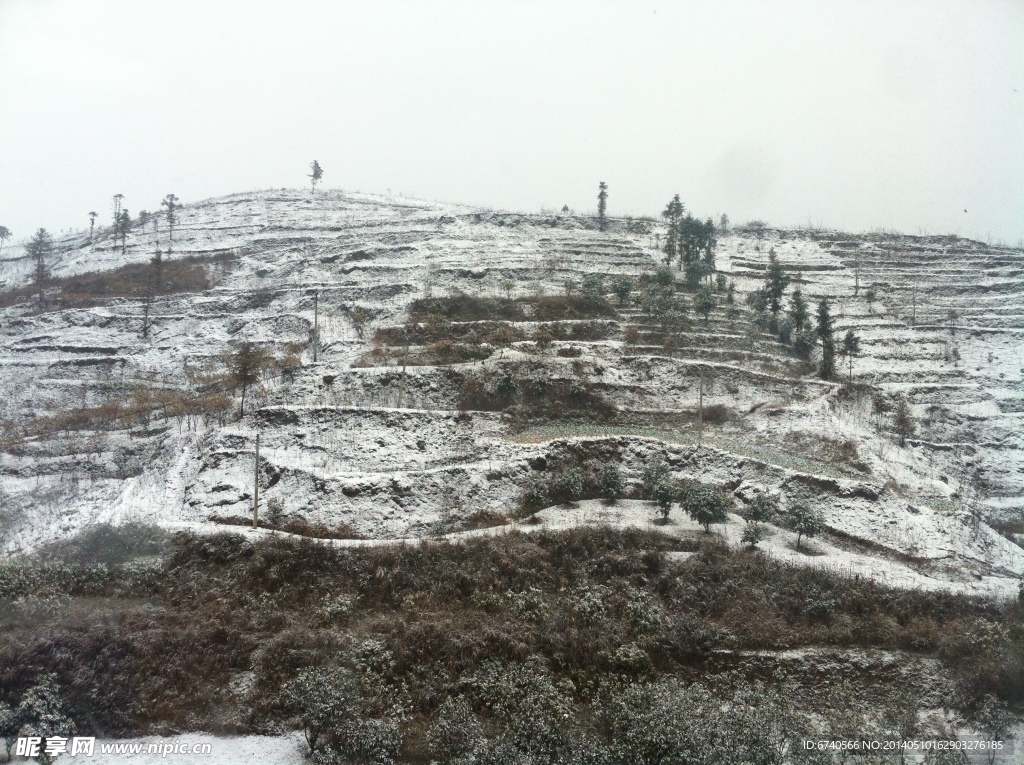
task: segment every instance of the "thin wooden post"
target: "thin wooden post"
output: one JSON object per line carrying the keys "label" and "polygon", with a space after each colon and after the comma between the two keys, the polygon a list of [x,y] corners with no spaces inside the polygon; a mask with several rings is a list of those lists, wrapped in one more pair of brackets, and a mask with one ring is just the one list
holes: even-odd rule
{"label": "thin wooden post", "polygon": [[408,330],[406,327],[403,331],[404,339],[404,347],[402,363],[402,369],[398,399],[397,408],[401,409],[403,406],[404,391],[406,379],[407,358],[409,346],[409,339]]}
{"label": "thin wooden post", "polygon": [[319,333],[318,324],[318,292],[314,292],[314,318],[313,341],[313,362],[316,363],[318,359]]}
{"label": "thin wooden post", "polygon": [[701,371],[699,389],[698,426],[699,424],[698,435],[698,447],[702,444],[703,425],[703,392],[704,382],[703,371]]}
{"label": "thin wooden post", "polygon": [[259,489],[259,462],[260,434],[257,432],[255,446],[254,484],[253,495],[253,528],[257,530],[258,526]]}

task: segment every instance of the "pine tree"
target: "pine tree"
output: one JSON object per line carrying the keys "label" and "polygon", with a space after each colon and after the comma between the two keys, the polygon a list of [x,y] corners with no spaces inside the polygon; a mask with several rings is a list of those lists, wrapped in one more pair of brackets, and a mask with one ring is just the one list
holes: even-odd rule
{"label": "pine tree", "polygon": [[173,232],[174,226],[178,221],[177,211],[180,209],[179,199],[173,194],[167,194],[161,204],[161,206],[166,208],[166,217],[169,229],[169,241],[167,253],[168,260],[171,257],[173,245]]}
{"label": "pine tree", "polygon": [[773,316],[777,316],[781,309],[781,302],[784,292],[792,279],[783,269],[776,256],[774,248],[769,250],[769,260],[768,275],[766,283],[766,290],[769,300],[769,308]]}
{"label": "pine tree", "polygon": [[849,329],[843,339],[842,349],[848,360],[849,369],[848,386],[852,388],[852,362],[853,356],[860,352],[860,340],[853,330]]}
{"label": "pine tree", "polygon": [[4,243],[10,239],[12,235],[12,233],[8,227],[0,225],[0,250],[2,250]]}
{"label": "pine tree", "polygon": [[912,438],[916,432],[916,428],[910,406],[905,396],[901,395],[897,401],[894,413],[894,428],[900,440],[900,446],[905,445],[907,438]]}
{"label": "pine tree", "polygon": [[115,246],[118,235],[121,239],[122,245],[122,256],[126,251],[126,238],[131,226],[131,217],[128,209],[122,209],[115,225]]}
{"label": "pine tree", "polygon": [[89,211],[90,222],[89,242],[93,241],[95,223],[98,213],[94,211]]}
{"label": "pine tree", "polygon": [[150,313],[152,301],[155,294],[159,292],[162,281],[162,252],[158,246],[154,255],[150,262],[151,270],[150,277],[150,282],[147,289],[144,301],[144,315],[142,336],[147,338],[150,325]]}
{"label": "pine tree", "polygon": [[808,306],[802,295],[801,291],[798,289],[791,294],[789,316],[797,333],[805,328],[809,319],[809,313]]}
{"label": "pine tree", "polygon": [[607,185],[603,180],[599,183],[598,206],[598,218],[600,230],[603,231],[606,229],[606,212],[608,192],[607,191]]}
{"label": "pine tree", "polygon": [[793,339],[793,344],[794,352],[801,358],[805,360],[810,360],[816,343],[816,338],[813,331],[806,327],[794,334]]}
{"label": "pine tree", "polygon": [[311,177],[312,191],[315,192],[316,184],[323,178],[323,170],[315,159],[311,164],[311,174],[307,177]]}
{"label": "pine tree", "polygon": [[670,264],[679,256],[679,225],[686,207],[680,200],[680,196],[676,194],[661,214],[667,221],[667,227],[666,239],[663,249],[666,264]]}
{"label": "pine tree", "polygon": [[675,206],[677,196],[662,215],[670,219],[668,235],[664,250],[666,254],[666,263],[670,262],[673,256],[677,258],[679,267],[684,269],[689,289],[696,289],[704,279],[714,274],[715,266],[716,228],[711,218],[702,221],[688,213],[683,217],[684,209],[681,204]]}
{"label": "pine tree", "polygon": [[709,286],[705,285],[698,290],[695,300],[695,307],[696,311],[704,316],[706,326],[709,321],[709,314],[716,307],[717,302]]}
{"label": "pine tree", "polygon": [[702,234],[702,242],[703,258],[706,269],[706,273],[709,278],[716,270],[715,250],[717,243],[716,228],[712,218],[708,217],[704,224]]}
{"label": "pine tree", "polygon": [[112,199],[113,221],[113,227],[115,230],[115,244],[116,242],[116,231],[121,212],[123,205],[124,195],[119,193],[114,195]]}
{"label": "pine tree", "polygon": [[835,352],[833,321],[831,317],[827,298],[822,298],[818,305],[816,333],[822,344],[822,359],[819,374],[824,379],[830,379],[834,376]]}
{"label": "pine tree", "polygon": [[677,226],[679,230],[678,242],[680,267],[687,267],[697,259],[702,235],[702,224],[688,212],[685,217],[681,218]]}
{"label": "pine tree", "polygon": [[822,340],[822,356],[819,376],[823,379],[831,379],[835,374],[835,345],[832,338],[828,338]]}
{"label": "pine tree", "polygon": [[145,292],[143,298],[143,319],[141,337],[147,339],[150,325],[150,314],[153,295],[152,284],[149,285]]}
{"label": "pine tree", "polygon": [[38,293],[38,303],[40,310],[43,305],[44,290],[51,274],[45,261],[53,254],[53,242],[46,229],[40,228],[30,241],[26,248],[27,253],[34,261],[34,266],[32,278],[32,282]]}

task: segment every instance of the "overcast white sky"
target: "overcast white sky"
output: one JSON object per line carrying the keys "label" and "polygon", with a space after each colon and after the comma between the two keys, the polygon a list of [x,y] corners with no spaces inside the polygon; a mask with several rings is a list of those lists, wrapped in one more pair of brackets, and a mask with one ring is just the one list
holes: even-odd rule
{"label": "overcast white sky", "polygon": [[1016,245],[1024,236],[1024,2],[1017,0],[841,2],[596,2],[259,2],[108,0],[0,0],[0,219],[20,240],[38,228],[86,228],[90,209],[107,222],[112,194],[124,193],[129,211],[154,210],[169,191],[186,202],[249,189],[304,185],[312,158],[324,166],[326,186],[533,211],[543,206],[594,209],[598,180],[610,184],[609,213],[658,214],[674,192],[698,215],[728,213],[735,222],[757,217],[778,225],[815,224],[857,231],[879,227],[997,239]]}

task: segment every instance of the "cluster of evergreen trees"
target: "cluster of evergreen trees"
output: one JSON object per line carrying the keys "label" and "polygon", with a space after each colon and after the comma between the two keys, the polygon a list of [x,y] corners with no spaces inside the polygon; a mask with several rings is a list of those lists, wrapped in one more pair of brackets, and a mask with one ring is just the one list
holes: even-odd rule
{"label": "cluster of evergreen trees", "polygon": [[702,221],[686,211],[677,193],[662,213],[668,224],[668,230],[663,248],[665,265],[675,264],[684,271],[687,284],[691,289],[695,289],[715,272],[715,249],[717,242],[715,224],[710,217]]}
{"label": "cluster of evergreen trees", "polygon": [[[788,307],[784,306],[785,294],[793,279],[783,268],[773,248],[769,251],[769,264],[764,285],[747,296],[746,300],[755,313],[755,324],[761,329],[777,336],[781,342],[792,345],[799,357],[809,360],[818,344],[821,348],[819,374],[824,380],[835,377],[835,359],[837,351],[834,323],[828,297],[821,298],[817,305],[813,325],[811,319],[809,305],[798,288],[790,293]],[[852,358],[860,351],[860,340],[851,328],[843,338],[840,350],[848,358],[850,382],[852,382]]]}

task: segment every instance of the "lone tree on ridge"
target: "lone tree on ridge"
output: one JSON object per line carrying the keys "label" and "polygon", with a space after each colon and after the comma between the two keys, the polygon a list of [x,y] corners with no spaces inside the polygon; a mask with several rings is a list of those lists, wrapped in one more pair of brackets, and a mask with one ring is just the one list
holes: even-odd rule
{"label": "lone tree on ridge", "polygon": [[316,183],[322,180],[323,175],[323,171],[318,162],[315,159],[311,164],[311,174],[307,177],[311,177],[312,191],[315,192]]}
{"label": "lone tree on ridge", "polygon": [[167,194],[160,204],[166,208],[166,217],[169,229],[169,240],[167,252],[167,258],[170,259],[173,247],[173,235],[174,225],[178,222],[177,212],[181,206],[177,197],[173,194]]}
{"label": "lone tree on ridge", "polygon": [[26,249],[29,255],[34,261],[32,280],[33,285],[38,293],[38,305],[41,310],[43,303],[44,290],[50,274],[46,261],[53,253],[53,242],[48,232],[44,228],[40,228],[30,241]]}

